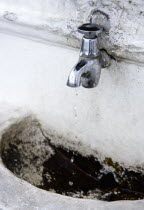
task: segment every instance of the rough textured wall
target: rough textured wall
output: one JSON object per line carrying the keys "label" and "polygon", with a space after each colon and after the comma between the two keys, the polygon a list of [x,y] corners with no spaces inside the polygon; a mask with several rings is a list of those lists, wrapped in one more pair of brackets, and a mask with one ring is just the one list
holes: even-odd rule
{"label": "rough textured wall", "polygon": [[[144,75],[143,66],[139,66],[131,63],[113,61],[110,67],[102,70],[99,85],[95,88],[88,89],[82,87],[76,88],[70,88],[66,86],[68,75],[73,65],[77,62],[78,54],[77,50],[60,46],[48,45],[9,35],[0,33],[0,53],[1,57],[0,80],[0,126],[4,125],[6,120],[2,121],[5,116],[10,116],[12,112],[11,104],[26,111],[30,110],[35,113],[50,137],[54,136],[55,139],[72,140],[72,142],[79,141],[86,145],[90,146],[98,152],[102,158],[110,157],[115,161],[125,164],[125,166],[133,166],[144,167],[144,137],[143,133],[144,121]],[[6,106],[5,104],[2,106],[3,102],[10,103]],[[14,117],[19,118],[14,112]],[[7,57],[7,63],[5,60]]]}
{"label": "rough textured wall", "polygon": [[[110,24],[111,26],[109,36],[102,35],[101,47],[104,48],[111,54],[118,57],[140,62],[144,62],[144,29],[143,31],[144,23],[144,4],[143,0],[90,0],[92,1],[84,0],[34,0],[1,0],[0,5],[0,14],[1,20],[0,24],[1,29],[4,20],[8,21],[12,23],[16,23],[15,27],[10,28],[14,31],[19,24],[25,26],[30,26],[29,28],[37,30],[32,32],[34,36],[39,36],[43,39],[60,42],[75,47],[79,47],[79,41],[81,36],[77,32],[77,26],[88,21],[88,17],[90,13],[93,9],[97,8],[103,11],[109,15],[110,19]],[[25,28],[20,28],[19,33],[27,34],[30,32],[23,29]],[[48,36],[49,31],[54,35]]]}

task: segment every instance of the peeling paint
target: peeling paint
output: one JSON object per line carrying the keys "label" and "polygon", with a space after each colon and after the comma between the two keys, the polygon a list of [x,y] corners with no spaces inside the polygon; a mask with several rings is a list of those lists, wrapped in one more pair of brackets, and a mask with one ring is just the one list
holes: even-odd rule
{"label": "peeling paint", "polygon": [[17,15],[14,13],[13,13],[6,11],[3,16],[3,18],[9,21],[16,21],[17,19]]}

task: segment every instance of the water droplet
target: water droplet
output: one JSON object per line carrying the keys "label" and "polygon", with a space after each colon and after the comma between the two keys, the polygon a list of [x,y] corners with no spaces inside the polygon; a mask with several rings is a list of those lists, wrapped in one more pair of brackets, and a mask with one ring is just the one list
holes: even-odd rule
{"label": "water droplet", "polygon": [[74,106],[74,115],[77,119],[77,108],[78,107]]}
{"label": "water droplet", "polygon": [[71,181],[69,181],[69,185],[72,186],[73,184],[73,182]]}
{"label": "water droplet", "polygon": [[70,160],[71,164],[72,163],[74,162],[74,158],[72,157]]}
{"label": "water droplet", "polygon": [[75,95],[78,96],[78,90],[79,89],[75,88]]}

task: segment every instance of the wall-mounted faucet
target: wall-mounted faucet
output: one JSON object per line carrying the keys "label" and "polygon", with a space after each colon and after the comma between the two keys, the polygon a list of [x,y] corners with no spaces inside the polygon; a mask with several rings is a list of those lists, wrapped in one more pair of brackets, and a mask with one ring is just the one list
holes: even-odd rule
{"label": "wall-mounted faucet", "polygon": [[69,75],[68,79],[67,84],[70,87],[77,87],[81,85],[86,88],[92,88],[98,85],[99,80],[101,72],[101,68],[109,67],[110,63],[110,59],[108,55],[105,51],[101,51],[99,48],[98,42],[98,38],[99,34],[103,31],[102,27],[95,24],[89,23],[85,24],[84,24],[78,28],[78,32],[84,35],[82,39],[82,41],[80,53],[80,57],[78,62],[73,68]]}

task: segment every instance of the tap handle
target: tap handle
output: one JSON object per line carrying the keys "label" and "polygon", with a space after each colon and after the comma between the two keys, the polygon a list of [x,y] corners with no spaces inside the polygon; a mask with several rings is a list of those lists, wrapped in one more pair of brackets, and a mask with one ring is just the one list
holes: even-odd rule
{"label": "tap handle", "polygon": [[83,36],[86,38],[87,38],[91,39],[96,37],[102,32],[103,28],[102,27],[95,24],[89,23],[85,23],[87,24],[84,24],[79,27],[78,28],[78,32],[85,35]]}

